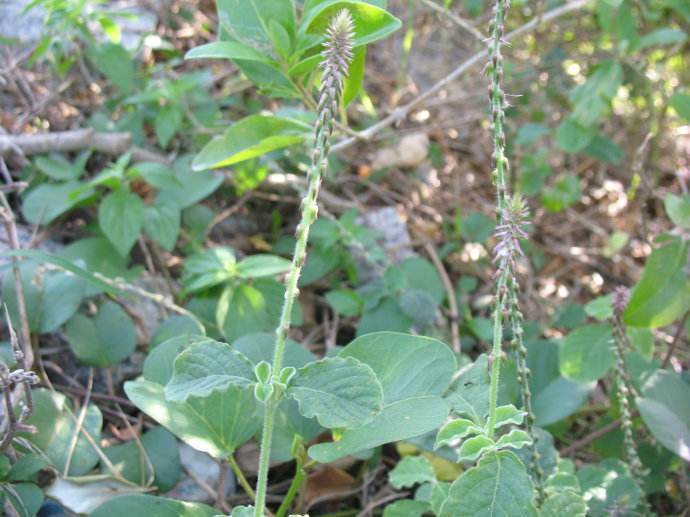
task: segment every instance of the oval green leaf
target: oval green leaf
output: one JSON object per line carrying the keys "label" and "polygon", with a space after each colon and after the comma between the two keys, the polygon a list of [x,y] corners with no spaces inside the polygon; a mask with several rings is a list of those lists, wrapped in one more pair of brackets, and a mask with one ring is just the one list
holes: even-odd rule
{"label": "oval green leaf", "polygon": [[306,139],[310,132],[310,126],[300,121],[269,115],[258,114],[249,116],[237,122],[231,126],[221,135],[210,141],[195,158],[192,165],[193,169],[197,171],[227,166],[283,148],[300,143]]}
{"label": "oval green leaf", "polygon": [[372,369],[364,363],[350,357],[346,358],[336,357],[313,362],[299,369],[288,386],[287,395],[298,402],[300,413],[308,418],[316,418],[323,427],[330,428],[350,428],[370,422],[381,409],[383,398],[382,388]]}

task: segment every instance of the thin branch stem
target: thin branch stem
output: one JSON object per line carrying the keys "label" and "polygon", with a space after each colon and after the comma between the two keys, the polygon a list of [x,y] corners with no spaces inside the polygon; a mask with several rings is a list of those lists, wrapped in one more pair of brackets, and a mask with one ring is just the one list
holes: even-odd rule
{"label": "thin branch stem", "polygon": [[447,18],[460,27],[474,36],[479,42],[483,42],[485,38],[480,31],[473,26],[467,21],[458,16],[449,9],[439,5],[432,0],[419,0],[426,6]]}
{"label": "thin branch stem", "polygon": [[423,244],[426,251],[437,270],[447,293],[450,317],[451,341],[453,351],[458,354],[461,352],[461,343],[459,329],[459,313],[454,289],[449,276],[440,258],[433,245],[428,241]]}

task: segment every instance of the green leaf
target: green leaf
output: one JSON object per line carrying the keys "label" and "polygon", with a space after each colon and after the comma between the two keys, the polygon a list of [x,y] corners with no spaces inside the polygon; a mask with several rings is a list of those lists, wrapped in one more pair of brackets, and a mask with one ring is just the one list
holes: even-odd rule
{"label": "green leaf", "polygon": [[347,106],[355,99],[362,89],[366,60],[366,47],[362,46],[354,50],[353,57],[349,67],[349,72],[344,82],[342,97],[342,105]]}
{"label": "green leaf", "polygon": [[169,103],[160,108],[154,120],[154,127],[156,136],[160,147],[165,149],[172,138],[178,130],[183,120],[183,112],[181,106],[173,103]]}
{"label": "green leaf", "polygon": [[669,193],[665,199],[665,208],[667,213],[676,226],[684,228],[690,228],[690,195],[679,196]]}
{"label": "green leaf", "polygon": [[90,517],[112,517],[130,515],[146,515],[158,517],[215,517],[218,513],[216,509],[201,503],[187,502],[144,494],[128,494],[114,497],[108,500],[90,513]]}
{"label": "green leaf", "polygon": [[22,213],[27,221],[32,224],[46,225],[73,208],[83,201],[87,200],[93,193],[91,188],[83,188],[84,184],[78,181],[71,181],[64,183],[44,183],[29,191],[23,199],[22,206]]}
{"label": "green leaf", "polygon": [[394,502],[386,507],[383,513],[383,517],[421,517],[427,513],[430,507],[429,503],[422,501],[405,499]]}
{"label": "green leaf", "polygon": [[571,380],[582,383],[598,380],[604,376],[615,363],[615,356],[612,346],[612,331],[610,325],[604,324],[582,326],[572,332],[564,339],[559,352],[559,360],[560,370],[563,376]]}
{"label": "green leaf", "polygon": [[367,308],[365,303],[363,314],[358,323],[357,328],[357,336],[362,336],[381,331],[390,331],[407,332],[413,327],[413,321],[403,313],[397,300],[387,296],[384,300],[373,308]]}
{"label": "green leaf", "polygon": [[441,396],[448,386],[456,368],[455,356],[447,345],[435,339],[392,332],[379,332],[359,337],[346,346],[340,353],[339,357],[352,357],[370,366],[381,383],[384,394],[384,402],[389,403],[411,397],[430,395]]}
{"label": "green leaf", "polygon": [[493,440],[484,435],[477,435],[463,441],[458,451],[458,462],[474,462],[481,456],[495,447],[495,444]]}
{"label": "green leaf", "polygon": [[89,318],[81,314],[77,314],[69,320],[65,328],[65,335],[73,352],[81,362],[89,366],[106,367],[114,365],[130,356],[135,349],[137,340],[135,327],[131,319],[123,309],[116,302],[107,302],[101,306],[97,315],[93,318]]}
{"label": "green leaf", "polygon": [[288,385],[287,395],[298,402],[301,414],[308,418],[316,418],[323,427],[330,428],[352,428],[370,422],[381,409],[383,397],[382,387],[373,371],[370,367],[351,357],[344,358],[334,357],[310,363],[299,369]]}
{"label": "green leaf", "polygon": [[408,288],[421,290],[426,292],[439,304],[446,298],[446,291],[437,270],[432,263],[425,259],[418,257],[412,257],[403,261],[399,266],[405,276],[405,280]]}
{"label": "green leaf", "polygon": [[556,142],[560,149],[569,153],[575,153],[584,150],[596,135],[596,130],[589,127],[584,127],[571,117],[566,117],[559,125],[556,129]]}
{"label": "green leaf", "polygon": [[582,496],[573,490],[569,489],[565,489],[552,493],[545,499],[540,508],[540,515],[543,517],[560,517],[564,516],[573,517],[584,517],[587,513],[587,506]]}
{"label": "green leaf", "polygon": [[362,311],[364,302],[362,298],[354,291],[350,289],[338,289],[336,290],[332,290],[325,293],[325,298],[333,310],[338,313],[345,316],[358,316]]}
{"label": "green leaf", "polygon": [[385,10],[368,2],[351,0],[326,0],[305,11],[299,30],[299,35],[310,34],[316,34],[321,35],[325,34],[328,25],[335,14],[344,8],[348,9],[352,16],[355,28],[355,36],[354,47],[368,44],[383,38],[395,31],[401,26],[401,22]]}
{"label": "green leaf", "polygon": [[[0,256],[10,257],[11,256],[25,257],[56,265],[63,269],[88,282],[93,286],[113,295],[120,292],[119,289],[108,284],[96,277],[91,273],[77,266],[68,260],[59,256],[37,250],[29,249],[20,249],[1,253]],[[70,245],[63,250],[63,254],[69,258],[73,255],[68,251],[72,245]],[[8,287],[2,287],[5,294]],[[77,307],[75,307],[73,313]]]}
{"label": "green leaf", "polygon": [[435,339],[392,332],[378,332],[357,338],[340,352],[339,357],[352,357],[372,367],[383,389],[383,409],[371,422],[361,427],[345,431],[339,441],[314,445],[309,450],[309,455],[317,461],[325,463],[350,454],[381,445],[422,435],[440,427],[448,414],[448,404],[440,397],[446,389],[456,368],[455,357],[448,347]]}
{"label": "green leaf", "polygon": [[179,438],[194,448],[207,453],[216,458],[226,458],[240,446],[248,441],[259,430],[259,420],[255,412],[256,405],[252,390],[230,385],[224,392],[216,391],[203,398],[190,397],[186,402],[173,402],[166,400],[163,386],[147,380],[125,382],[124,388],[128,397],[136,406]]}
{"label": "green leaf", "polygon": [[389,483],[396,489],[409,488],[416,484],[421,484],[427,482],[436,483],[436,478],[433,467],[429,461],[424,456],[405,456],[395,467],[389,474]]}
{"label": "green leaf", "polygon": [[201,171],[192,169],[189,157],[178,160],[175,164],[175,184],[161,189],[157,198],[158,202],[171,202],[182,208],[189,207],[200,201],[215,191],[223,181],[224,176],[214,171]]}
{"label": "green leaf", "polygon": [[457,225],[462,238],[469,242],[484,242],[490,237],[494,230],[495,226],[494,221],[485,215],[479,212],[472,212],[459,219]]}
{"label": "green leaf", "polygon": [[509,447],[515,449],[519,449],[532,443],[532,439],[524,430],[514,428],[509,433],[502,435],[497,441],[495,446],[499,449],[503,449]]}
{"label": "green leaf", "polygon": [[596,465],[586,465],[577,471],[577,477],[582,487],[584,498],[587,502],[588,508],[588,515],[601,516],[609,515],[610,508],[617,508],[625,514],[633,513],[643,495],[637,483],[630,475],[628,466],[613,458],[609,458]]}
{"label": "green leaf", "polygon": [[174,363],[173,375],[165,388],[165,395],[168,400],[174,402],[186,401],[191,396],[204,397],[215,391],[222,391],[231,385],[245,387],[255,382],[253,367],[252,363],[241,353],[233,349],[227,344],[208,339],[193,343],[177,356]]}
{"label": "green leaf", "polygon": [[[227,297],[219,298],[217,312],[217,323],[224,337],[231,342],[245,335],[273,331],[279,323],[285,288],[283,284],[272,279],[265,278],[254,281],[252,285],[244,284],[232,289]],[[293,309],[292,320],[294,324],[299,325],[302,318],[299,305],[295,304]]]}
{"label": "green leaf", "polygon": [[[233,348],[238,351],[244,354],[252,363],[257,364],[263,360],[272,364],[275,342],[275,333],[260,333],[254,334],[246,335],[233,342]],[[283,365],[300,368],[313,361],[317,358],[304,347],[300,345],[291,339],[287,339],[285,351],[283,359]]]}
{"label": "green leaf", "polygon": [[613,316],[613,294],[602,296],[600,296],[592,300],[586,304],[584,309],[587,314],[588,315],[600,321],[605,321]]}
{"label": "green leaf", "polygon": [[609,138],[601,134],[597,134],[584,149],[584,153],[604,162],[616,165],[621,162],[625,155],[624,150]]}
{"label": "green leaf", "polygon": [[411,319],[418,325],[429,325],[433,323],[436,317],[438,308],[438,304],[431,294],[424,290],[414,289],[406,289],[402,294],[399,301],[402,312]]}
{"label": "green leaf", "polygon": [[290,261],[284,258],[275,255],[263,254],[255,254],[242,259],[237,265],[237,273],[240,278],[248,279],[266,277],[272,277],[285,272],[289,270],[291,265]]}
{"label": "green leaf", "polygon": [[254,506],[236,506],[232,508],[232,513],[230,517],[255,517],[255,510]]}
{"label": "green leaf", "polygon": [[549,128],[543,124],[535,123],[528,123],[521,126],[518,130],[515,143],[520,146],[527,146],[532,144],[537,140],[545,135],[549,134]]}
{"label": "green leaf", "polygon": [[[162,427],[155,427],[140,436],[140,445],[133,440],[126,443],[105,448],[103,452],[121,475],[130,482],[146,487],[149,480],[153,478],[153,484],[162,492],[172,490],[178,482],[180,471],[180,459],[177,439]],[[110,470],[103,464],[101,470],[107,474]]]}
{"label": "green leaf", "polygon": [[179,207],[175,204],[170,202],[163,202],[148,206],[144,210],[144,223],[143,228],[145,233],[153,240],[159,244],[167,251],[172,251],[177,241],[180,229],[181,212]]}
{"label": "green leaf", "polygon": [[12,466],[7,476],[8,481],[24,481],[29,480],[37,473],[48,465],[47,459],[37,453],[27,453],[20,457]]}
{"label": "green leaf", "polygon": [[404,440],[425,434],[438,428],[448,416],[448,404],[438,396],[425,396],[411,397],[384,405],[383,409],[372,422],[356,429],[346,430],[338,441],[313,445],[309,449],[309,454],[312,458],[321,463],[327,463],[343,457],[388,443]]}
{"label": "green leaf", "polygon": [[[27,419],[26,424],[36,426],[37,432],[33,434],[20,435],[40,449],[60,472],[63,472],[69,460],[68,476],[84,476],[95,467],[99,460],[99,456],[76,425],[78,415],[74,411],[71,417],[69,413],[72,409],[71,401],[61,393],[39,388],[32,390],[34,407],[32,415]],[[87,409],[81,429],[89,434],[95,442],[99,443],[103,421],[101,413],[97,406],[90,404]],[[72,451],[71,445],[76,432],[80,432]]]}
{"label": "green leaf", "polygon": [[144,221],[144,204],[140,197],[125,190],[118,190],[110,194],[103,199],[99,207],[98,217],[100,228],[122,256],[127,256],[138,237],[142,229]]}
{"label": "green leaf", "polygon": [[113,43],[104,43],[106,44],[93,45],[89,46],[87,54],[94,67],[101,73],[114,85],[124,93],[130,93],[133,89],[135,85],[136,69],[134,61],[132,57],[122,45]]}
{"label": "green leaf", "polygon": [[[116,293],[116,288],[110,286],[90,273],[98,272],[108,277],[115,277],[130,278],[127,269],[127,259],[120,256],[109,240],[103,237],[87,237],[73,242],[61,250],[59,258],[49,254],[36,258],[48,262],[61,261],[54,263],[85,280],[95,288],[111,294]],[[75,264],[84,267],[76,267]]]}
{"label": "green leaf", "polygon": [[660,247],[654,250],[647,260],[641,279],[632,291],[629,303],[624,314],[624,321],[628,326],[656,328],[663,326],[672,322],[690,308],[690,281],[683,270],[686,264],[688,255],[688,243],[678,238],[674,238]]}
{"label": "green leaf", "polygon": [[231,279],[236,273],[236,261],[234,251],[231,247],[217,247],[202,251],[191,256],[184,262],[184,270],[182,278],[182,284],[186,292],[191,293],[210,288],[223,283]]}
{"label": "green leaf", "polygon": [[52,178],[58,180],[69,181],[78,179],[84,171],[85,165],[91,153],[88,151],[81,153],[74,163],[69,162],[66,158],[59,154],[53,154],[45,156],[39,156],[34,161],[35,166],[43,173]]}
{"label": "green leaf", "polygon": [[257,51],[250,47],[234,41],[219,41],[195,47],[187,52],[184,59],[201,59],[212,58],[256,61],[268,64],[275,63],[265,54]]}
{"label": "green leaf", "polygon": [[274,19],[269,21],[269,28],[268,33],[274,49],[277,55],[285,61],[289,60],[292,50],[292,46],[291,37],[287,30],[279,23]]}
{"label": "green leaf", "polygon": [[173,170],[168,166],[164,164],[156,162],[139,162],[130,167],[127,172],[128,176],[141,177],[150,185],[158,189],[173,188],[181,186]]}
{"label": "green leaf", "polygon": [[[20,265],[20,274],[30,329],[39,333],[47,333],[55,331],[65,322],[74,315],[87,293],[87,287],[83,279],[69,273],[57,271],[47,271],[33,262]],[[4,276],[2,286],[3,300],[7,305],[12,321],[17,325],[20,320],[17,303],[16,288],[13,271],[9,270]],[[19,250],[18,255],[29,255],[42,253],[35,250]]]}
{"label": "green leaf", "polygon": [[310,131],[309,125],[297,120],[268,115],[257,114],[249,116],[233,124],[221,135],[210,141],[199,153],[194,160],[192,165],[195,170],[200,170],[227,166],[283,148],[300,143],[305,140]]}
{"label": "green leaf", "polygon": [[508,405],[503,405],[496,408],[496,419],[494,427],[496,430],[505,425],[512,424],[518,425],[522,424],[524,417],[528,414],[524,411],[518,409],[514,405],[510,404]]}
{"label": "green leaf", "polygon": [[476,425],[474,421],[463,418],[458,418],[446,423],[439,431],[436,438],[434,449],[437,449],[444,445],[453,445],[453,443],[469,435],[481,433],[483,430],[480,426]]}
{"label": "green leaf", "polygon": [[43,490],[33,483],[14,483],[5,485],[0,484],[0,497],[5,493],[11,505],[20,517],[34,517],[40,509],[44,500],[44,495]]}
{"label": "green leaf", "polygon": [[492,516],[536,516],[537,512],[533,503],[533,487],[525,468],[520,461],[513,453],[505,451],[487,454],[479,461],[478,465],[466,471],[451,485],[448,497],[441,507],[439,517]]}
{"label": "green leaf", "polygon": [[533,408],[536,418],[536,425],[543,427],[559,421],[569,416],[585,403],[589,394],[595,385],[594,383],[582,384],[576,383],[562,377],[557,377],[534,396],[533,404]]}
{"label": "green leaf", "polygon": [[272,21],[281,25],[290,33],[294,32],[295,16],[292,0],[218,0],[217,6],[220,28],[224,33],[242,44],[263,52],[271,49],[272,44],[269,32],[269,28]]}
{"label": "green leaf", "polygon": [[554,212],[559,212],[576,203],[580,200],[582,194],[579,179],[574,174],[565,174],[542,191],[541,200],[547,210]]}
{"label": "green leaf", "polygon": [[631,50],[638,52],[652,46],[667,45],[682,43],[687,40],[687,34],[683,30],[665,27],[651,31],[640,38],[636,43]]}
{"label": "green leaf", "polygon": [[670,104],[678,114],[679,116],[687,121],[690,121],[690,94],[684,93],[677,90],[669,100]]}
{"label": "green leaf", "polygon": [[663,445],[686,461],[690,461],[690,406],[688,402],[690,398],[690,387],[680,376],[673,372],[662,370],[658,370],[653,376],[649,378],[643,387],[642,392],[643,397],[636,399],[637,406],[645,423],[657,440]]}
{"label": "green leaf", "polygon": [[469,416],[481,428],[484,424],[484,418],[488,414],[489,402],[489,372],[487,355],[482,354],[471,364],[463,368],[457,379],[453,383],[446,396],[451,404],[454,413]]}
{"label": "green leaf", "polygon": [[643,328],[630,327],[625,330],[632,346],[643,355],[642,356],[648,360],[653,357],[654,343],[654,335],[651,329]]}

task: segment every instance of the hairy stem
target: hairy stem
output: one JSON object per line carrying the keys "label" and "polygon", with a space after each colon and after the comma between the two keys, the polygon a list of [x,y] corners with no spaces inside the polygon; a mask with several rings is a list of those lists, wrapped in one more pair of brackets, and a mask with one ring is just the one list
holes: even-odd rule
{"label": "hairy stem", "polygon": [[299,291],[298,283],[307,255],[306,251],[310,228],[317,218],[318,208],[317,200],[322,178],[328,167],[329,139],[332,133],[334,120],[338,110],[338,101],[352,56],[353,29],[352,18],[347,10],[343,10],[334,17],[327,31],[327,42],[323,53],[324,59],[321,66],[323,71],[318,103],[311,165],[308,172],[308,188],[301,205],[301,219],[296,231],[296,242],[291,267],[285,280],[285,295],[279,324],[277,328],[271,381],[275,388],[273,396],[266,402],[265,406],[255,504],[255,517],[263,517],[265,509],[266,490],[268,479],[269,461],[275,415],[283,392],[279,387],[281,369],[294,303]]}
{"label": "hairy stem", "polygon": [[[490,64],[490,81],[489,92],[494,150],[494,165],[493,180],[496,187],[498,224],[503,226],[507,205],[507,189],[506,176],[508,164],[505,154],[504,111],[504,96],[501,85],[503,73],[503,62],[501,52],[502,39],[504,30],[504,18],[509,4],[509,0],[497,0],[494,7],[494,16],[491,26],[491,38],[489,46]],[[502,258],[499,265],[495,305],[493,320],[493,343],[491,355],[491,366],[488,429],[489,438],[493,436],[497,404],[503,334],[503,316],[505,309],[507,280],[511,272]]]}

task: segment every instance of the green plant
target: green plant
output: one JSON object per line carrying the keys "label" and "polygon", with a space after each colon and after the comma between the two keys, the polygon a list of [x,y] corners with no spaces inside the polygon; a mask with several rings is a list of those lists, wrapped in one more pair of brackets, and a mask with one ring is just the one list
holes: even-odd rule
{"label": "green plant", "polygon": [[[391,113],[377,121],[372,97],[386,110],[387,78],[400,71],[380,45],[370,57],[384,73],[371,75],[371,99],[361,85],[368,44],[391,33],[399,24],[382,0],[218,1],[218,41],[189,51],[188,57],[233,60],[200,71],[179,59],[189,40],[173,36],[183,23],[207,33],[184,8],[162,18],[158,33],[173,44],[138,61],[114,41],[102,44],[70,23],[91,32],[99,16],[115,16],[96,4],[79,14],[80,2],[41,2],[53,9],[52,30],[66,33],[63,60],[78,63],[68,79],[93,67],[104,102],[83,116],[98,132],[129,131],[134,146],[165,150],[158,162],[140,162],[141,148],[106,162],[99,150],[39,156],[21,172],[30,187],[18,195],[25,221],[67,244],[53,254],[28,248],[5,254],[25,261],[3,276],[2,297],[14,322],[23,322],[47,368],[44,382],[55,389],[34,390],[34,414],[24,422],[38,432],[18,434],[0,458],[0,500],[24,516],[41,504],[46,469],[62,477],[49,494],[74,481],[86,492],[112,486],[125,494],[84,510],[98,516],[139,512],[246,517],[268,513],[266,482],[285,482],[282,500],[270,509],[278,517],[308,508],[307,496],[328,471],[363,482],[367,508],[387,503],[382,515],[630,515],[683,509],[683,475],[690,445],[690,419],[687,413],[688,202],[681,161],[669,159],[673,145],[682,145],[690,98],[684,88],[687,8],[675,1],[626,0],[572,1],[552,8],[520,1],[496,1],[487,49],[476,52],[443,79],[402,105],[410,91],[398,75]],[[491,132],[496,203],[487,200],[490,160],[474,159],[473,125],[456,140],[423,120],[460,102],[450,82],[489,56]],[[251,506],[230,507],[219,489],[214,508],[160,497],[187,476],[180,460],[180,441],[229,467]],[[407,10],[404,64],[417,85],[419,51],[427,33],[453,23],[478,36],[488,2],[424,1]],[[396,124],[428,132],[430,166],[365,175],[369,156],[399,133],[383,130]],[[396,263],[380,245],[387,240],[358,223],[359,214],[379,203],[398,205],[409,217],[413,250],[423,247],[431,262],[416,255]],[[319,66],[323,50],[334,60],[327,27],[344,22],[343,8],[353,17],[352,61],[344,55],[335,74]],[[256,485],[243,467],[243,444],[261,442],[261,467]],[[11,384],[14,355],[11,343],[1,343],[3,390]],[[362,509],[352,496],[336,503],[352,514]],[[418,202],[408,188],[417,184],[434,194]],[[160,425],[137,429],[138,409]],[[139,298],[151,301],[161,324],[139,307]],[[610,286],[630,284],[629,303]],[[306,198],[298,211],[285,187]],[[340,460],[347,455],[359,461],[342,473]],[[363,208],[343,212],[342,195]],[[336,153],[356,142],[360,154]],[[125,393],[136,408],[117,397],[123,380]],[[529,33],[544,21],[555,29]],[[316,197],[321,180],[331,196]],[[302,220],[293,239],[292,217]],[[516,44],[508,58],[504,38]],[[305,171],[307,181],[286,172]],[[554,20],[579,7],[578,15]],[[308,510],[319,515],[329,503]],[[389,486],[378,492],[387,472]],[[453,335],[453,349],[442,342]]]}

